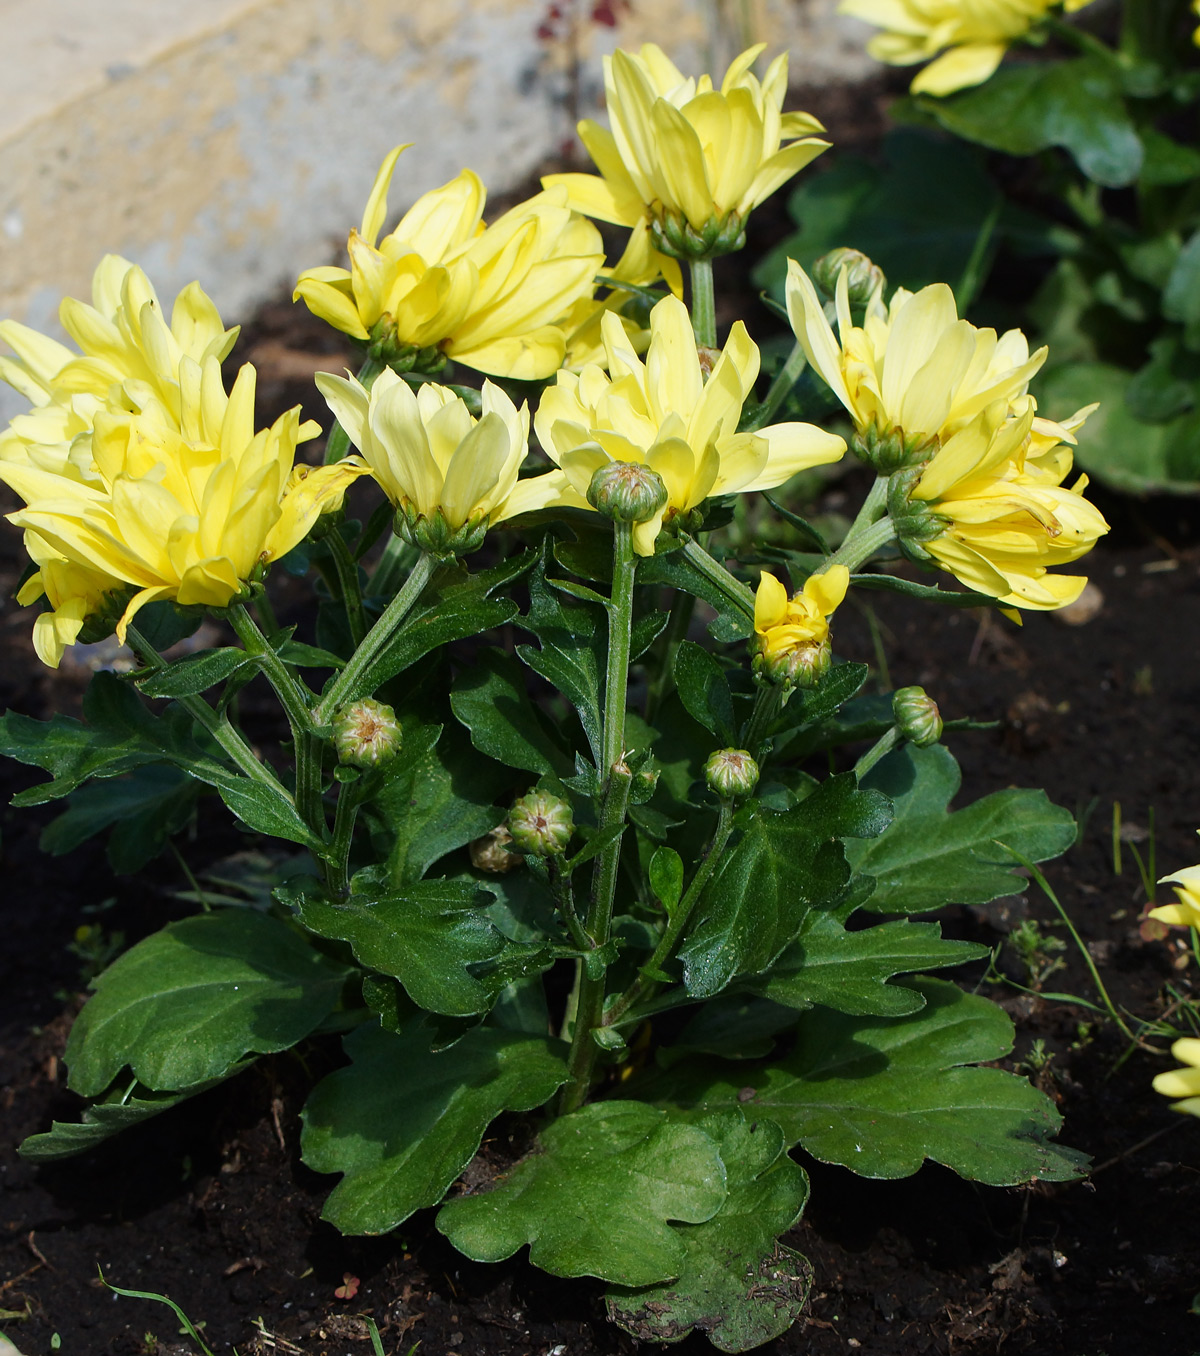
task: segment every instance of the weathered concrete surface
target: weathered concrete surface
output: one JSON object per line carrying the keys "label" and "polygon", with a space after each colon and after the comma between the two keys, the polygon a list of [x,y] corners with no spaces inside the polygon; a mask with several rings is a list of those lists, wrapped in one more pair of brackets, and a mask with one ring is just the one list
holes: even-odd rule
{"label": "weathered concrete surface", "polygon": [[804,81],[853,78],[871,67],[862,51],[862,26],[834,16],[835,0],[637,0],[627,9],[614,2],[616,27],[592,20],[593,0],[559,0],[567,18],[554,19],[540,0],[0,0],[0,312],[54,332],[58,300],[64,293],[87,296],[94,262],[106,251],[120,252],[144,265],[165,299],[196,277],[234,320],[307,266],[332,260],[359,215],[376,167],[392,144],[414,141],[397,171],[392,206],[398,210],[469,163],[495,193],[511,188],[572,139],[574,115],[600,112],[600,54],[616,45],[658,40],[684,65],[720,69],[750,39],[791,47],[793,76]]}

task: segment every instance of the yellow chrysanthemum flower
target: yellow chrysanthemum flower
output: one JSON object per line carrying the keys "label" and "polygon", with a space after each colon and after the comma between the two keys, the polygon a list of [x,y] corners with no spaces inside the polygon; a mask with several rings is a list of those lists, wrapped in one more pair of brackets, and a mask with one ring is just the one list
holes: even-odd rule
{"label": "yellow chrysanthemum flower", "polygon": [[1153,1089],[1165,1096],[1185,1099],[1174,1104],[1174,1110],[1188,1114],[1200,1116],[1200,1038],[1183,1038],[1174,1042],[1171,1053],[1184,1067],[1158,1074],[1153,1081]]}
{"label": "yellow chrysanthemum flower", "polygon": [[[27,504],[8,520],[35,535],[37,550],[53,554],[38,580],[55,607],[54,636],[66,640],[77,615],[94,611],[99,581],[105,578],[133,591],[115,628],[121,641],[138,610],[149,602],[170,597],[183,605],[227,606],[266,563],[285,554],[305,536],[319,515],[340,505],[346,485],[367,469],[355,460],[317,469],[293,466],[297,443],[320,432],[315,423],[300,424],[298,407],[281,416],[270,428],[254,433],[255,370],[248,363],[241,370],[230,395],[225,395],[218,359],[210,353],[202,365],[186,357],[179,362],[182,424],[176,429],[156,403],[138,415],[111,409],[97,413],[90,441],[96,476],[87,482],[32,465],[0,461],[0,479],[11,486]],[[59,649],[57,639],[42,646],[51,663]]]}
{"label": "yellow chrysanthemum flower", "polygon": [[1015,328],[998,337],[994,329],[980,329],[958,317],[953,291],[944,284],[932,284],[914,294],[899,287],[886,307],[878,290],[868,301],[862,327],[853,325],[845,270],[839,275],[835,301],[840,336],[835,337],[813,284],[799,264],[790,260],[785,298],[791,325],[809,360],[852,417],[858,436],[871,444],[884,440],[895,441],[898,459],[919,455],[956,433],[999,399],[1009,413],[1023,413],[1030,403],[1026,393],[1029,381],[1044,363],[1048,350],[1044,347],[1031,355],[1024,334]]}
{"label": "yellow chrysanthemum flower", "polygon": [[634,229],[623,263],[632,277],[655,277],[661,271],[677,296],[681,289],[679,267],[668,255],[695,257],[737,249],[748,214],[830,144],[816,136],[824,127],[809,114],[781,112],[787,83],[787,54],[775,58],[761,84],[750,70],[764,45],[749,48],[731,63],[718,92],[709,76],[686,78],[655,44],[645,44],[636,55],[620,50],[603,60],[610,131],[587,119],[577,129],[601,176],[570,174],[547,176],[544,186],[566,186],[572,206],[588,215]]}
{"label": "yellow chrysanthemum flower", "polygon": [[755,671],[772,681],[809,686],[828,669],[830,661],[829,618],[844,599],[849,585],[849,569],[838,563],[823,573],[810,575],[801,591],[789,597],[785,586],[773,575],[763,571],[755,597],[754,622]]}
{"label": "yellow chrysanthemum flower", "polygon": [[1079,10],[1092,0],[842,0],[839,10],[885,30],[868,41],[868,52],[878,59],[892,65],[914,65],[937,57],[911,82],[911,92],[942,96],[984,82],[995,72],[1010,44],[1026,35],[1042,19],[1061,4],[1068,13]]}
{"label": "yellow chrysanthemum flower", "polygon": [[607,373],[599,365],[587,366],[578,374],[559,371],[557,385],[543,393],[533,424],[545,453],[562,469],[574,494],[568,501],[587,508],[586,492],[596,470],[612,461],[647,465],[661,477],[669,494],[666,504],[651,518],[634,526],[634,549],[641,556],[653,555],[655,541],[665,522],[694,511],[711,495],[774,488],[800,470],[839,459],[846,449],[844,440],[805,423],[783,423],[752,432],[736,432],[742,408],[759,372],[759,352],[739,320],[705,381],[688,310],[676,297],[666,297],[653,308],[645,363],[634,353],[619,318],[610,311],[601,318]]}
{"label": "yellow chrysanthemum flower", "polygon": [[1149,917],[1165,923],[1200,928],[1200,865],[1182,869],[1160,879],[1158,884],[1174,884],[1177,902],[1150,910]]}
{"label": "yellow chrysanthemum flower", "polygon": [[136,381],[167,409],[177,425],[182,417],[178,369],[184,357],[201,364],[211,355],[221,362],[231,350],[239,329],[225,329],[216,307],[195,281],[177,295],[169,326],[153,286],[141,268],[114,254],[103,257],[93,276],[93,305],[72,298],[64,298],[59,311],[62,326],[81,349],[79,353],[13,320],[0,321],[0,338],[14,350],[16,358],[0,357],[0,377],[24,395],[34,407],[47,412],[40,426],[17,423],[0,445],[0,457],[22,459],[22,447],[54,445],[54,424],[61,424],[62,438],[68,441],[73,432],[68,411],[78,395],[106,401],[113,386]]}
{"label": "yellow chrysanthemum flower", "polygon": [[66,648],[74,644],[88,619],[104,611],[110,596],[124,588],[123,581],[109,574],[88,569],[67,559],[52,549],[36,532],[26,531],[23,542],[31,559],[39,568],[25,583],[15,598],[21,606],[31,605],[44,596],[50,607],[35,619],[33,634],[34,648],[41,661],[50,667],[57,668]]}
{"label": "yellow chrysanthemum flower", "polygon": [[529,413],[525,404],[519,410],[500,388],[486,379],[481,390],[482,417],[473,419],[463,400],[447,387],[424,382],[415,393],[403,378],[385,369],[368,392],[356,379],[319,374],[316,379],[319,390],[391,501],[403,515],[413,541],[436,553],[476,549],[489,525],[544,507],[559,498],[567,486],[561,471],[518,480],[519,469],[528,452]]}
{"label": "yellow chrysanthemum flower", "polygon": [[359,228],[349,238],[350,269],[323,266],[302,272],[293,295],[335,328],[361,341],[384,344],[397,357],[404,350],[433,350],[421,361],[429,371],[446,357],[487,374],[518,379],[544,379],[561,364],[566,345],[560,321],[580,297],[590,297],[605,252],[597,229],[568,208],[566,190],[543,192],[511,209],[488,228],[481,223],[486,194],[478,177],[469,170],[418,199],[390,234],[376,244],[387,214],[387,193],[402,145],[388,155],[379,170]]}

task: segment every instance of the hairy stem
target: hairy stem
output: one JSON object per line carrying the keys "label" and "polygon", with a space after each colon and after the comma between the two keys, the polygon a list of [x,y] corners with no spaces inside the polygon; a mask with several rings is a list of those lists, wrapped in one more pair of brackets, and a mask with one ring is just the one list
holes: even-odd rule
{"label": "hairy stem", "polygon": [[716,330],[715,301],[711,258],[690,260],[692,321],[697,343],[704,347],[715,348],[717,343]]}

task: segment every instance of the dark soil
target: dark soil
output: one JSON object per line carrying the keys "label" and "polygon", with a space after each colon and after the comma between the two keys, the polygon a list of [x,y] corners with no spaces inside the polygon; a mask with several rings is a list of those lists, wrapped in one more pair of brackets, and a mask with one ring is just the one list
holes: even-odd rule
{"label": "dark soil", "polygon": [[[22,1138],[78,1113],[59,1058],[89,973],[75,936],[84,923],[131,942],[193,908],[173,893],[189,887],[179,860],[168,853],[138,878],[115,878],[95,843],[62,860],[40,854],[37,836],[56,808],[2,811],[4,880],[0,1007],[0,1327],[25,1355],[194,1351],[169,1310],[143,1300],[117,1299],[99,1281],[171,1295],[217,1351],[343,1356],[371,1350],[365,1316],[376,1320],[388,1353],[573,1356],[632,1351],[639,1345],[603,1320],[600,1285],[554,1280],[518,1259],[491,1268],[466,1262],[433,1229],[428,1212],[386,1239],[344,1239],[318,1218],[329,1183],[300,1164],[298,1112],[310,1082],[341,1059],[335,1042],[274,1059],[85,1157],[38,1170],[15,1156]],[[811,1258],[817,1276],[807,1316],[764,1352],[786,1355],[1030,1352],[1031,1356],[1182,1356],[1200,1348],[1200,1319],[1189,1312],[1200,1283],[1200,1123],[1174,1114],[1149,1082],[1170,1060],[1130,1050],[1113,1023],[1086,1008],[983,982],[978,972],[963,977],[1006,1006],[1018,1028],[1011,1066],[1033,1075],[1067,1117],[1062,1140],[1093,1155],[1096,1171],[1082,1183],[1003,1190],[977,1187],[933,1166],[902,1182],[872,1182],[801,1157],[814,1185],[804,1223],[786,1241]],[[1144,1020],[1163,1015],[1174,993],[1200,998],[1200,971],[1181,941],[1143,936],[1144,891],[1126,845],[1121,875],[1113,870],[1112,805],[1144,856],[1154,844],[1159,874],[1195,862],[1200,814],[1200,514],[1178,501],[1135,505],[1100,498],[1115,531],[1086,564],[1103,597],[1097,615],[1079,627],[1033,613],[1020,630],[1000,618],[871,595],[893,685],[924,684],[948,716],[997,720],[998,727],[949,737],[965,773],[960,804],[1004,786],[1041,786],[1082,819],[1080,844],[1046,871],[1120,1007]],[[263,309],[237,351],[258,365],[264,412],[303,400],[317,416],[310,375],[337,339],[284,302]],[[0,614],[4,651],[0,703],[35,716],[77,710],[88,670],[69,663],[55,676],[37,664],[28,641],[30,615],[9,605]],[[1026,986],[1031,975],[1006,936],[1028,915],[1052,938],[1067,938],[1050,901],[1036,890],[949,920],[952,930],[998,945],[1002,972]],[[214,807],[179,850],[193,871],[254,844]],[[846,658],[877,662],[867,613],[846,608],[838,617],[838,650]],[[1044,988],[1097,999],[1080,955],[1070,946]],[[0,537],[0,591],[7,597],[21,567],[14,533]],[[853,481],[830,486],[819,508],[830,513],[855,501]],[[41,774],[2,765],[3,801]],[[711,1350],[696,1336],[680,1352]]]}

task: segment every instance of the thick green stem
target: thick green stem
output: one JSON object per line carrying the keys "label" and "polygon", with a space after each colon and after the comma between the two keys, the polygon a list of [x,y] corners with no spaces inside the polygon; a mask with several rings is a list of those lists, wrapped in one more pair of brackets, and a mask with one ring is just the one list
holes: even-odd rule
{"label": "thick green stem", "polygon": [[354,827],[363,798],[357,784],[349,783],[340,786],[334,819],[333,835],[324,864],[326,883],[335,895],[344,896],[349,891],[349,857]]}
{"label": "thick green stem", "polygon": [[886,516],[858,533],[849,535],[839,548],[824,563],[819,573],[826,572],[835,565],[844,565],[852,574],[884,547],[897,539],[896,527],[891,518]]}
{"label": "thick green stem", "polygon": [[709,348],[716,348],[717,341],[716,330],[715,300],[711,258],[690,260],[692,319],[697,344]]}
{"label": "thick green stem", "polygon": [[336,574],[338,589],[346,614],[351,636],[356,647],[361,643],[367,630],[357,563],[353,558],[346,540],[335,527],[326,537]]}
{"label": "thick green stem", "polygon": [[763,402],[752,410],[742,424],[742,431],[755,431],[767,425],[795,385],[807,364],[807,359],[801,344],[796,340],[786,361],[775,376]]}
{"label": "thick green stem", "polygon": [[[336,419],[327,437],[324,459],[325,464],[332,464],[344,458],[350,450],[351,446],[349,436]],[[386,365],[382,360],[368,356],[359,368],[358,381],[369,390],[377,377]]]}
{"label": "thick green stem", "polygon": [[860,781],[884,756],[903,742],[904,737],[898,726],[893,726],[883,734],[869,750],[858,760],[853,770],[856,779]]}
{"label": "thick green stem", "polygon": [[[634,554],[631,523],[615,522],[614,531],[613,586],[609,610],[609,632],[603,720],[601,773],[605,780],[598,829],[601,834],[615,831],[625,820],[633,774],[625,760],[624,732],[631,645],[633,597],[637,558]],[[560,1096],[560,1112],[565,1115],[582,1105],[588,1094],[598,1048],[591,1033],[602,1025],[606,983],[603,965],[589,973],[586,961],[580,961],[576,1011],[568,1064],[570,1077]],[[591,948],[598,951],[608,943],[621,853],[621,836],[614,833],[613,840],[597,857],[584,929]]]}
{"label": "thick green stem", "polygon": [[872,485],[846,535],[846,541],[851,539],[879,520],[886,508],[888,487],[890,479],[889,475],[878,475]]}
{"label": "thick green stem", "polygon": [[416,563],[402,589],[395,596],[342,670],[331,682],[313,713],[313,722],[318,726],[325,724],[348,698],[409,611],[414,606],[437,567],[439,558],[424,552]]}
{"label": "thick green stem", "polygon": [[681,534],[683,555],[743,616],[748,623],[753,626],[755,606],[755,596],[751,589],[740,581],[710,555],[708,551],[692,537]]}

